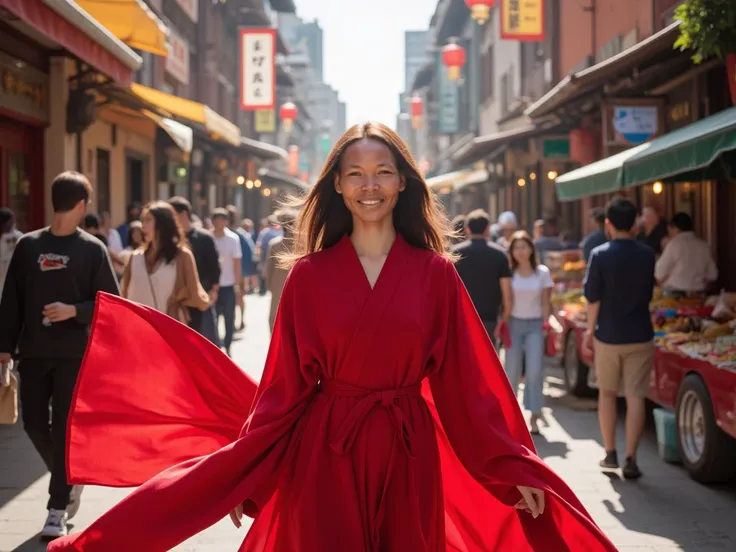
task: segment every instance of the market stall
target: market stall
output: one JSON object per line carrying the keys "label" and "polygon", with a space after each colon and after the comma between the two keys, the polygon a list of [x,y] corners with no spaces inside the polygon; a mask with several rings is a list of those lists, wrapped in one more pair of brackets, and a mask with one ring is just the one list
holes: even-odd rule
{"label": "market stall", "polygon": [[[656,290],[650,307],[655,331],[655,356],[648,398],[659,405],[675,411],[679,458],[694,479],[703,482],[726,481],[736,474],[736,294],[723,293],[707,299],[663,297],[661,290]],[[568,392],[577,395],[589,394],[595,385],[592,356],[581,347],[586,325],[586,306],[582,291],[568,285],[555,293],[553,300],[562,331],[558,339],[564,348],[562,361]]]}

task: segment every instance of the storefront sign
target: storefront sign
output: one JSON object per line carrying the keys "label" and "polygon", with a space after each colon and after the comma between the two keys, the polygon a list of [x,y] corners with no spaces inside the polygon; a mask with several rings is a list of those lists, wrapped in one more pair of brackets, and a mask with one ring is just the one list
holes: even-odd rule
{"label": "storefront sign", "polygon": [[558,159],[562,158],[565,159],[570,157],[570,141],[566,138],[550,138],[548,139],[544,139],[542,144],[543,156],[544,159]]}
{"label": "storefront sign", "polygon": [[197,23],[198,19],[198,14],[199,4],[198,0],[176,0],[177,3],[188,17],[190,18],[192,22]]}
{"label": "storefront sign", "polygon": [[276,43],[276,29],[242,29],[241,34],[241,109],[248,110],[275,109],[276,89],[275,85],[276,77],[275,63]]}
{"label": "storefront sign", "polygon": [[49,121],[48,94],[49,76],[12,57],[0,52],[0,108],[44,123]]}
{"label": "storefront sign", "polygon": [[438,95],[437,132],[441,134],[453,134],[459,132],[460,120],[460,90],[458,82],[449,79],[448,68],[442,63],[441,52],[437,56],[437,75],[440,77],[437,79]]}
{"label": "storefront sign", "polygon": [[168,55],[165,62],[165,70],[178,81],[186,86],[189,83],[190,73],[190,63],[189,44],[185,39],[170,29],[169,40]]}
{"label": "storefront sign", "polygon": [[630,144],[641,144],[657,134],[659,130],[659,114],[656,106],[642,106],[638,107],[630,106],[623,107],[615,106],[613,112],[613,127],[617,136]]}
{"label": "storefront sign", "polygon": [[276,114],[274,109],[261,109],[254,112],[255,132],[263,134],[276,132]]}
{"label": "storefront sign", "polygon": [[501,0],[500,5],[501,31],[501,39],[524,41],[545,41],[545,9],[544,0]]}

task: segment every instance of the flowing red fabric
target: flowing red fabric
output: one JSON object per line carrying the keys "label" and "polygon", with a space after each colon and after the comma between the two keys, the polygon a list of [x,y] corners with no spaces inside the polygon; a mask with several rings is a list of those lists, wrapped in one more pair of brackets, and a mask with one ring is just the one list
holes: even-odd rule
{"label": "flowing red fabric", "polygon": [[[165,315],[112,296],[101,294],[69,421],[68,470],[71,483],[140,487],[82,532],[51,542],[49,552],[159,552],[168,550],[226,516],[239,503],[254,520],[239,552],[277,552],[335,550],[410,552],[565,551],[610,552],[615,550],[568,487],[537,457],[517,402],[486,333],[453,266],[438,255],[411,247],[398,237],[372,289],[350,241],[346,237],[335,246],[302,260],[293,268],[285,286],[264,371],[258,388],[240,369],[201,337]],[[518,484],[546,490],[547,511],[537,519],[512,507],[520,497]]]}

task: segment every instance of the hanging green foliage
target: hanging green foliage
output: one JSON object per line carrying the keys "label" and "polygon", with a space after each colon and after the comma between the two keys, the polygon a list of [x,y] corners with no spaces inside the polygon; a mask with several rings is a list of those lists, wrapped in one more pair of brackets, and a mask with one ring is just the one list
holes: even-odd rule
{"label": "hanging green foliage", "polygon": [[691,49],[693,61],[697,64],[709,58],[714,57],[722,58],[729,54],[736,53],[736,0],[687,0],[675,9],[675,20],[680,21],[680,34],[674,46],[682,51]]}

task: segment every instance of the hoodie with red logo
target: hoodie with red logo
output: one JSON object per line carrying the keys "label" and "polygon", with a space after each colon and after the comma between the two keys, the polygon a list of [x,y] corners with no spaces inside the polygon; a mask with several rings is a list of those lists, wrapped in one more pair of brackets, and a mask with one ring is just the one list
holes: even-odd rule
{"label": "hoodie with red logo", "polygon": [[[56,236],[46,228],[25,234],[17,243],[9,265],[0,303],[0,352],[14,353],[17,347],[20,358],[82,358],[86,347],[97,291],[119,294],[118,283],[112,269],[107,249],[98,239],[81,230],[67,236]],[[77,306],[76,318],[52,324],[44,323],[43,310],[45,305],[58,302]]]}

